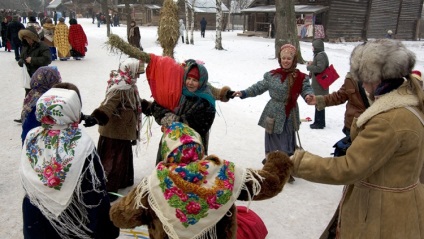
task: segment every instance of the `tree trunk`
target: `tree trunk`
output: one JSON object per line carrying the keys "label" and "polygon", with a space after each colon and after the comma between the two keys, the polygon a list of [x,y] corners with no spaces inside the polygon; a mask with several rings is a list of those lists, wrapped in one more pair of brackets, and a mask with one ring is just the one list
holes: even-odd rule
{"label": "tree trunk", "polygon": [[110,26],[108,6],[107,0],[102,0],[101,3],[102,12],[105,14],[107,27],[107,37],[111,36],[110,35]]}
{"label": "tree trunk", "polygon": [[185,44],[189,44],[189,29],[191,32],[191,26],[190,21],[191,23],[189,16],[189,10],[187,1],[186,0],[184,4],[185,6],[185,10],[186,26],[185,31],[186,35]]}
{"label": "tree trunk", "polygon": [[125,9],[124,7],[126,19],[127,25],[127,40],[128,38],[131,26],[131,19],[132,21],[130,6],[129,0],[125,0]]}
{"label": "tree trunk", "polygon": [[296,18],[294,0],[288,0],[284,1],[275,1],[276,5],[276,13],[274,21],[275,29],[275,57],[277,57],[281,46],[288,43],[293,45],[296,47],[298,56],[298,63],[304,63],[304,61],[301,54],[299,40],[297,34]]}
{"label": "tree trunk", "polygon": [[223,50],[222,43],[222,34],[221,36],[222,28],[222,10],[221,6],[222,4],[222,0],[216,0],[216,36],[215,45],[215,49],[219,50]]}
{"label": "tree trunk", "polygon": [[[191,15],[191,19],[190,23],[191,27],[189,28],[191,28],[190,33],[191,37],[190,38],[190,44],[194,45],[194,29],[195,13],[194,8],[190,10]],[[193,6],[195,2],[196,1],[193,1]]]}

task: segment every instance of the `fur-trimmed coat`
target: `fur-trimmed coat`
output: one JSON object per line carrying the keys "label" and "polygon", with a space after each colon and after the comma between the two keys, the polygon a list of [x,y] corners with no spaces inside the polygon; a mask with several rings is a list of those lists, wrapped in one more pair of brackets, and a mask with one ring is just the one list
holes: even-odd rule
{"label": "fur-trimmed coat", "polygon": [[[138,121],[141,115],[135,110],[132,109],[129,101],[125,101],[125,106],[122,102],[120,93],[116,93],[110,98],[102,102],[100,106],[96,109],[95,109],[91,115],[97,119],[99,123],[99,128],[98,130],[100,135],[106,137],[114,139],[127,140],[135,140],[138,138],[138,134],[137,127]],[[135,97],[139,98],[138,93]]]}
{"label": "fur-trimmed coat", "polygon": [[398,89],[383,95],[378,99],[357,119],[353,122],[351,130],[352,143],[345,156],[339,157],[324,158],[304,151],[297,151],[293,157],[294,167],[293,175],[314,182],[339,185],[341,184],[348,185],[341,203],[339,228],[341,238],[424,238],[424,187],[419,181],[420,175],[424,161],[424,125],[417,116],[405,107],[409,106],[415,109],[420,117],[424,120],[424,113],[417,108],[419,98],[409,93],[404,93],[407,82]]}
{"label": "fur-trimmed coat", "polygon": [[[117,227],[124,228],[133,228],[142,225],[147,225],[149,232],[149,238],[154,239],[167,239],[168,237],[164,230],[161,222],[149,204],[147,199],[147,195],[142,198],[142,202],[147,208],[136,208],[135,196],[137,193],[137,188],[135,188],[129,193],[113,205],[110,211],[110,216],[112,221]],[[270,153],[267,157],[267,161],[262,169],[257,171],[263,180],[257,178],[261,185],[261,190],[259,194],[252,199],[255,200],[263,200],[271,198],[281,192],[290,175],[292,164],[287,154],[278,151]],[[233,205],[225,216],[217,223],[216,228],[217,238],[222,239],[236,239],[237,222],[236,218],[237,214],[235,205]],[[238,200],[248,201],[248,191],[242,190],[238,197]],[[251,195],[253,191],[252,186],[252,182],[247,182],[246,185]],[[209,157],[217,157],[211,154]]]}
{"label": "fur-trimmed coat", "polygon": [[346,103],[346,108],[344,120],[344,124],[345,128],[350,129],[354,118],[359,116],[365,111],[366,107],[359,90],[358,82],[353,79],[350,73],[347,73],[344,83],[339,90],[327,95],[320,95],[315,97],[317,102],[316,106],[317,110],[321,110],[325,108],[325,107],[343,104]]}

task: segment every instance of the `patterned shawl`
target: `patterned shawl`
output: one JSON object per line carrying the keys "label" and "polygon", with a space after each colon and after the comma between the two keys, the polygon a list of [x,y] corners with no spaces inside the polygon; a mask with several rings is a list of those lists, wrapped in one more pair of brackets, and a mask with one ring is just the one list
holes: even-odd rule
{"label": "patterned shawl", "polygon": [[[136,84],[138,71],[140,67],[140,61],[134,58],[129,58],[120,63],[119,71],[113,71],[110,73],[110,77],[107,82],[106,97],[104,104],[115,95],[118,94],[120,95],[121,103],[123,107],[129,103],[131,108],[141,116],[141,100],[139,96],[138,88]],[[140,132],[141,130],[141,117],[136,116],[138,117],[137,131]]]}
{"label": "patterned shawl", "polygon": [[37,207],[50,222],[57,232],[65,237],[75,235],[79,238],[90,238],[84,231],[88,230],[81,221],[75,220],[75,215],[82,220],[88,220],[85,207],[95,207],[98,205],[87,205],[83,202],[84,194],[79,186],[82,180],[91,180],[92,187],[89,191],[99,191],[100,181],[95,175],[93,161],[90,162],[88,167],[83,170],[87,158],[95,153],[95,144],[88,135],[78,127],[81,110],[81,102],[76,92],[72,90],[53,88],[43,94],[37,102],[36,115],[42,125],[31,130],[25,139],[21,157],[21,163],[20,172],[22,184],[31,203]]}
{"label": "patterned shawl", "polygon": [[61,55],[62,56],[66,56],[68,55],[71,48],[69,42],[68,37],[69,39],[69,31],[68,27],[65,23],[61,22],[59,22],[56,26],[54,34],[54,46],[57,47],[58,51]]}
{"label": "patterned shawl", "polygon": [[231,162],[222,160],[215,156],[204,157],[204,151],[200,135],[191,128],[181,122],[174,122],[164,133],[161,141],[162,147],[161,153],[165,161],[158,164],[153,174],[143,180],[138,187],[138,193],[136,197],[139,207],[145,207],[141,203],[141,198],[148,195],[149,204],[164,225],[164,229],[170,238],[216,238],[216,223],[223,218],[236,200],[241,190],[245,188],[245,181],[252,181],[255,186],[255,196],[260,190],[259,182],[253,177],[253,171],[244,169],[236,166]]}
{"label": "patterned shawl", "polygon": [[59,72],[56,67],[49,66],[45,66],[37,69],[34,73],[31,78],[30,85],[31,89],[27,96],[25,97],[23,105],[23,109],[21,113],[21,119],[24,123],[28,115],[32,110],[40,96],[51,88],[55,84],[61,82],[61,77]]}
{"label": "patterned shawl", "polygon": [[81,25],[79,24],[71,24],[69,28],[69,36],[68,38],[71,45],[73,49],[85,56],[85,48],[88,44],[87,38],[85,33]]}

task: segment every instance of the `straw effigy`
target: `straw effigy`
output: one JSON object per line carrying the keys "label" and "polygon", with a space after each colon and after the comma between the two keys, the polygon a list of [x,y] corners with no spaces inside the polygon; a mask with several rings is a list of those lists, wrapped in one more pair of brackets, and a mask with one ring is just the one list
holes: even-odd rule
{"label": "straw effigy", "polygon": [[150,61],[150,57],[148,53],[141,51],[140,49],[133,46],[115,34],[110,34],[108,41],[106,43],[111,52],[115,52],[117,53],[121,52],[133,58],[139,59],[147,63]]}
{"label": "straw effigy", "polygon": [[158,31],[159,40],[160,44],[163,49],[163,56],[168,56],[174,59],[174,49],[178,41],[179,37],[178,9],[177,4],[172,0],[165,0],[162,8],[160,13],[160,17]]}

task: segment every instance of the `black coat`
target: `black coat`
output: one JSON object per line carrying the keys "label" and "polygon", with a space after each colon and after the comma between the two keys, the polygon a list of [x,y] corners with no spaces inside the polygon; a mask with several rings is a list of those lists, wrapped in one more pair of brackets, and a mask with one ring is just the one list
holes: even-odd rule
{"label": "black coat", "polygon": [[[216,111],[214,107],[206,100],[201,98],[195,97],[186,97],[186,101],[177,107],[179,107],[178,113],[175,114],[178,116],[178,121],[186,124],[192,128],[199,133],[202,139],[203,146],[205,147],[205,154],[207,154],[208,138],[208,133],[213,123],[215,116]],[[166,113],[173,112],[165,108],[154,102],[151,107],[152,113],[157,123],[161,125],[161,120],[165,117]]]}
{"label": "black coat", "polygon": [[14,45],[18,47],[22,46],[21,45],[21,41],[18,36],[18,32],[22,29],[25,29],[24,25],[21,23],[17,21],[13,21],[9,23],[8,22],[7,31],[7,39]]}
{"label": "black coat", "polygon": [[[32,76],[35,71],[40,67],[49,65],[52,61],[49,47],[43,42],[34,42],[32,46],[28,45],[29,44],[24,41],[20,57],[18,64],[22,67],[25,62],[29,75]],[[30,64],[26,63],[25,59],[28,57],[31,57],[31,62]]]}

